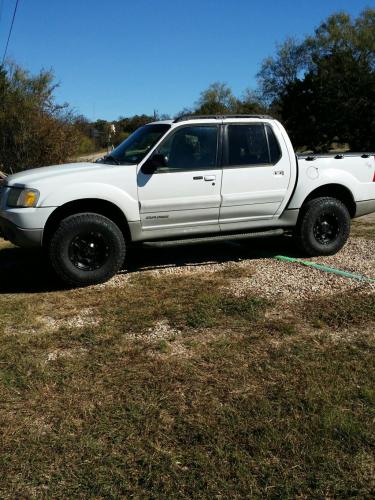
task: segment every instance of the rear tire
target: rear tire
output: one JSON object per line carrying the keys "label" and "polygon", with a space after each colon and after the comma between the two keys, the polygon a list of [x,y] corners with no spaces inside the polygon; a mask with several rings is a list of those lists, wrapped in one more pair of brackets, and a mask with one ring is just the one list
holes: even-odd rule
{"label": "rear tire", "polygon": [[304,207],[296,228],[295,234],[299,247],[307,256],[332,255],[338,252],[345,244],[349,236],[351,221],[350,215],[345,205],[337,199],[329,197],[323,197],[314,199],[307,203]]}
{"label": "rear tire", "polygon": [[107,281],[119,271],[124,262],[126,249],[124,237],[118,226],[108,218],[94,213],[79,213],[62,220],[51,238],[48,249],[49,259],[56,274],[69,286],[84,286],[96,284]]}

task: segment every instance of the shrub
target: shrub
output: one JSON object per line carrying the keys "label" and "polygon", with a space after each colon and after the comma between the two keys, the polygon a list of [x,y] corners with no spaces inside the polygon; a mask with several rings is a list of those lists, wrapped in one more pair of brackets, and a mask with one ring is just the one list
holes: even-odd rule
{"label": "shrub", "polygon": [[70,157],[76,154],[80,140],[80,136],[73,125],[73,114],[67,105],[57,105],[53,94],[56,86],[53,82],[54,76],[51,71],[42,71],[36,76],[31,75],[17,66],[11,64],[6,67],[0,67],[0,161],[1,169],[10,172],[15,172],[29,168],[52,164],[64,163]]}

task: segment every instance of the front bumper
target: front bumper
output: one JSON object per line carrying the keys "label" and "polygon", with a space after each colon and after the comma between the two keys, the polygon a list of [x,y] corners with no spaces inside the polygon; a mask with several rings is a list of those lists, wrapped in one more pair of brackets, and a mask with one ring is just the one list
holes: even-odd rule
{"label": "front bumper", "polygon": [[27,247],[42,246],[43,230],[50,215],[54,211],[54,207],[41,207],[37,208],[0,209],[0,232],[3,237],[18,246]]}
{"label": "front bumper", "polygon": [[38,247],[42,245],[43,229],[26,229],[18,227],[17,225],[10,221],[1,217],[0,218],[0,236],[14,244],[18,246],[25,247]]}

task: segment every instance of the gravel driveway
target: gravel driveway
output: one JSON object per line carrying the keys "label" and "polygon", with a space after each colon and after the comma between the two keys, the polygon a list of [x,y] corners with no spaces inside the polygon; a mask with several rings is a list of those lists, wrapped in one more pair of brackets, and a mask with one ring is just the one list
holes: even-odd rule
{"label": "gravel driveway", "polygon": [[[130,282],[135,275],[146,273],[157,277],[169,274],[178,276],[194,273],[205,273],[226,272],[227,282],[231,292],[237,295],[253,292],[275,299],[283,299],[288,298],[294,300],[352,290],[365,290],[371,292],[375,290],[374,283],[366,283],[306,267],[295,263],[283,262],[274,259],[274,255],[285,255],[293,257],[300,257],[289,237],[278,238],[239,240],[197,245],[159,248],[153,247],[138,247],[128,252],[126,271],[117,275],[107,283],[97,287],[121,287]],[[38,282],[37,288],[51,289],[51,279],[46,273],[46,263],[40,253],[14,248],[4,248],[0,253],[0,274],[2,278],[0,285],[0,291],[5,292],[28,290],[31,283]],[[345,247],[335,256],[305,259],[375,279],[375,240],[367,237],[351,237]],[[360,225],[371,229],[375,223],[375,214],[358,219]]]}
{"label": "gravel driveway", "polygon": [[[371,293],[375,291],[375,283],[362,282],[300,265],[295,263],[281,262],[273,258],[274,255],[281,254],[299,257],[292,245],[284,238],[277,239],[229,241],[224,243],[186,247],[151,248],[138,250],[136,255],[130,257],[130,272],[118,275],[100,287],[121,287],[131,280],[134,273],[149,273],[154,276],[173,275],[183,275],[195,273],[203,274],[227,271],[228,287],[234,295],[243,295],[247,293],[255,293],[274,299],[288,299],[292,301],[353,290],[359,290]],[[351,238],[345,247],[338,254],[328,257],[318,257],[311,259],[306,259],[375,279],[375,241],[363,238]]]}

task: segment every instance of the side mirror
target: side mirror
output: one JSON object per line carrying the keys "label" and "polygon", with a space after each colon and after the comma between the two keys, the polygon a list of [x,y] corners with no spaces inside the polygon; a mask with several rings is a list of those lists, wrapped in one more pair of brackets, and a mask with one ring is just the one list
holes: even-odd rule
{"label": "side mirror", "polygon": [[150,157],[143,165],[142,167],[142,171],[144,174],[151,175],[155,172],[158,168],[167,166],[167,159],[164,155],[157,153],[156,153]]}

